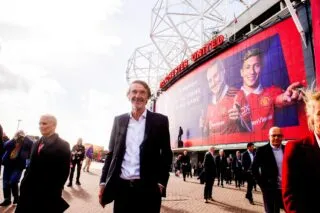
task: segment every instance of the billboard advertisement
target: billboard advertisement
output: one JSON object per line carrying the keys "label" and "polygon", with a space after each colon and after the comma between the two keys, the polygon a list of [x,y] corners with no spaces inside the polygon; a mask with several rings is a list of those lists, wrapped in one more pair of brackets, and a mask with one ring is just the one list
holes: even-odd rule
{"label": "billboard advertisement", "polygon": [[178,146],[178,141],[179,126],[183,129],[182,139],[184,143],[184,147],[221,144],[260,142],[268,140],[268,131],[271,126],[278,126],[283,128],[285,139],[301,138],[301,132],[307,132],[307,127],[303,104],[299,97],[299,87],[306,86],[306,75],[301,41],[292,19],[287,19],[226,50],[198,67],[180,79],[166,91],[159,96],[156,105],[156,111],[168,116],[170,124],[171,144],[173,148]]}

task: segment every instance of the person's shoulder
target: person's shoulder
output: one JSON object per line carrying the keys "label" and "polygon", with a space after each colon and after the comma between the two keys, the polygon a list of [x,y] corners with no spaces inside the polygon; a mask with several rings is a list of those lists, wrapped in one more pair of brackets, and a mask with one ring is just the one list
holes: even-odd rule
{"label": "person's shoulder", "polygon": [[116,114],[115,119],[119,119],[127,117],[129,117],[129,113],[123,113],[119,115],[117,115]]}
{"label": "person's shoulder", "polygon": [[70,145],[67,141],[63,139],[62,139],[59,135],[57,140],[59,141],[60,145],[62,148],[70,151]]}
{"label": "person's shoulder", "polygon": [[154,117],[154,118],[160,120],[164,120],[168,119],[168,117],[160,113],[148,111],[150,113],[148,114]]}

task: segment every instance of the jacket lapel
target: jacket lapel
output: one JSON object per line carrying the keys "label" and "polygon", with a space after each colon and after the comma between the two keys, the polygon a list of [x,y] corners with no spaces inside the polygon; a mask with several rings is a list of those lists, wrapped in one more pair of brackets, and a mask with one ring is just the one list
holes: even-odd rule
{"label": "jacket lapel", "polygon": [[152,123],[153,115],[153,113],[148,110],[147,111],[146,120],[145,129],[144,138],[140,146],[140,148],[142,148],[148,140],[149,135]]}
{"label": "jacket lapel", "polygon": [[127,130],[130,118],[130,116],[129,114],[125,114],[125,115],[119,118],[118,129],[118,133],[117,133],[119,137],[118,141],[116,143],[119,147],[118,151],[124,151],[125,149],[125,145]]}

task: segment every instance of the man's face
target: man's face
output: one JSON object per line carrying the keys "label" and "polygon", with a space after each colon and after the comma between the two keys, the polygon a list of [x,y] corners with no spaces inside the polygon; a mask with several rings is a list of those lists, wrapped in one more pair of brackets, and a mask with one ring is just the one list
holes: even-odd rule
{"label": "man's face", "polygon": [[186,156],[187,155],[187,151],[185,151],[182,153]]}
{"label": "man's face", "polygon": [[39,125],[39,129],[42,135],[45,136],[49,136],[55,132],[56,125],[53,119],[49,117],[45,116],[43,116],[40,118]]}
{"label": "man's face", "polygon": [[271,128],[269,132],[269,140],[272,145],[273,146],[278,148],[279,147],[280,147],[282,141],[283,135],[280,128],[274,128],[276,127],[272,128]]}
{"label": "man's face", "polygon": [[252,152],[254,151],[254,146],[252,145],[253,146],[249,146],[248,149],[251,153]]}
{"label": "man's face", "polygon": [[314,101],[314,109],[313,113],[312,118],[314,122],[314,128],[316,133],[319,134],[320,134],[320,103],[318,101]]}
{"label": "man's face", "polygon": [[244,62],[243,66],[241,70],[241,76],[243,79],[243,83],[245,87],[248,87],[254,89],[259,86],[259,80],[261,69],[261,60],[259,56],[253,56],[244,61]]}
{"label": "man's face", "polygon": [[144,110],[148,100],[148,93],[146,88],[144,88],[144,86],[138,83],[135,83],[131,84],[129,92],[127,96],[128,96],[128,98],[132,104],[133,109],[138,110]]}
{"label": "man's face", "polygon": [[213,94],[217,94],[219,91],[222,85],[223,81],[223,76],[221,74],[222,71],[220,70],[218,70],[218,68],[217,64],[212,65],[207,71],[207,79],[209,87],[211,90]]}

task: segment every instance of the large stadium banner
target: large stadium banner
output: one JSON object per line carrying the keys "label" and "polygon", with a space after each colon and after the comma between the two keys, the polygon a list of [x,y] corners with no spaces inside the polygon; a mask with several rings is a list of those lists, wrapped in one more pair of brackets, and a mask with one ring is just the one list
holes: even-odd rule
{"label": "large stadium banner", "polygon": [[301,132],[307,132],[306,118],[304,114],[304,104],[300,101],[290,99],[290,91],[299,90],[299,83],[306,87],[306,74],[301,40],[292,20],[287,19],[232,47],[201,65],[179,80],[159,97],[156,104],[156,111],[164,114],[169,117],[172,148],[177,147],[178,143],[177,139],[180,125],[184,131],[182,138],[185,147],[206,145],[255,142],[268,141],[268,131],[271,126],[283,127],[285,139],[293,139],[302,137]]}

